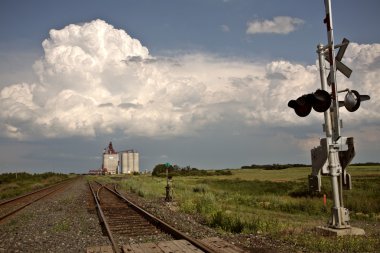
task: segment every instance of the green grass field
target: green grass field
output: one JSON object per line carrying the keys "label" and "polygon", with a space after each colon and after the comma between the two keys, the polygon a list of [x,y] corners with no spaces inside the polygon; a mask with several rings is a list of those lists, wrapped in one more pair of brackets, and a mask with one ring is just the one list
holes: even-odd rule
{"label": "green grass field", "polygon": [[[276,238],[310,252],[376,252],[380,247],[380,166],[354,166],[348,169],[352,176],[353,189],[349,191],[344,191],[345,206],[350,210],[350,217],[353,225],[365,229],[367,236],[357,237],[331,238],[318,235],[313,229],[317,226],[326,224],[329,218],[332,204],[330,182],[328,177],[323,178],[322,194],[326,194],[328,198],[327,206],[324,206],[322,197],[308,197],[307,177],[310,172],[310,168],[291,168],[282,170],[241,169],[231,170],[233,175],[187,177],[179,176],[173,178],[173,189],[174,201],[181,212],[200,215],[207,225],[227,233],[250,233],[263,234],[269,237]],[[127,190],[133,192],[144,198],[164,198],[165,192],[166,179],[143,175],[133,176],[118,182]]]}
{"label": "green grass field", "polygon": [[17,196],[27,192],[33,191],[47,186],[63,180],[69,178],[69,176],[65,174],[61,174],[49,172],[40,174],[31,174],[23,172],[21,173],[8,173],[0,174],[0,200],[1,200]]}

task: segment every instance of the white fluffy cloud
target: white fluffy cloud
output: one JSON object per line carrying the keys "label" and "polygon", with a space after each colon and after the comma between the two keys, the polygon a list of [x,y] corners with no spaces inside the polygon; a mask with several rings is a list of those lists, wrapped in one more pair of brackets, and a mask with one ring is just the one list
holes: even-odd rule
{"label": "white fluffy cloud", "polygon": [[[188,54],[169,58],[153,57],[139,41],[130,37],[125,31],[117,29],[100,19],[80,25],[70,25],[60,30],[50,30],[50,37],[43,42],[44,56],[33,65],[40,81],[34,83],[25,83],[9,85],[0,90],[0,134],[5,137],[24,139],[38,137],[93,136],[121,131],[129,135],[160,136],[170,136],[190,134],[209,125],[233,122],[251,127],[267,125],[274,126],[286,126],[320,124],[323,115],[314,112],[306,119],[299,119],[287,105],[287,101],[315,90],[320,86],[318,70],[316,66],[305,66],[285,61],[264,62],[254,62],[238,59],[229,59],[207,54]],[[351,80],[339,78],[338,85],[366,92],[375,98],[380,95],[376,87],[379,79],[380,57],[380,45],[359,45],[352,42],[343,61],[354,70]],[[360,109],[361,113],[352,114],[344,113],[355,124],[359,125],[362,119],[380,122],[380,103],[374,99]]]}
{"label": "white fluffy cloud", "polygon": [[224,24],[220,26],[220,29],[224,32],[230,32],[230,27],[227,25]]}
{"label": "white fluffy cloud", "polygon": [[302,19],[285,16],[278,16],[273,18],[273,20],[257,20],[251,21],[247,23],[247,27],[246,34],[268,33],[283,34],[287,34],[294,31],[305,22]]}

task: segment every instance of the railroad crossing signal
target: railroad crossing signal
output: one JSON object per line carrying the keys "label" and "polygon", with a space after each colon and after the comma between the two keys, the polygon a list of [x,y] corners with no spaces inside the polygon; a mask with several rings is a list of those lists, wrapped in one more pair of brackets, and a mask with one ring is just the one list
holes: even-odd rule
{"label": "railroad crossing signal", "polygon": [[[295,100],[291,100],[288,102],[288,106],[294,109],[296,114],[300,117],[306,117],[310,113],[312,108],[318,112],[323,112],[327,111],[330,107],[332,103],[332,96],[328,92],[323,89],[318,89],[315,93],[307,94],[300,97]],[[361,95],[355,90],[346,89],[338,92],[347,92],[344,101],[339,101],[339,107],[343,106],[350,112],[354,112],[359,108],[362,101],[370,100],[370,95]],[[349,43],[348,39],[344,38],[341,44],[337,45],[336,48],[339,48],[338,52],[335,58],[336,65],[336,69],[349,78],[352,72],[352,70],[344,64],[341,61]],[[330,87],[332,82],[331,77],[331,71],[327,78],[327,82]],[[331,63],[330,59],[329,54],[325,54],[325,60]]]}
{"label": "railroad crossing signal", "polygon": [[294,109],[296,114],[301,117],[305,117],[310,113],[312,108],[316,111],[319,112],[323,112],[329,109],[331,104],[331,97],[329,93],[327,91],[318,89],[315,93],[307,94],[300,97],[295,100],[291,100],[288,102],[288,106]]}
{"label": "railroad crossing signal", "polygon": [[[350,77],[352,70],[344,64],[341,61],[349,43],[348,39],[344,38],[341,44],[334,46],[333,26],[332,22],[331,5],[330,0],[324,0],[326,16],[324,20],[327,30],[328,44],[324,46],[320,44],[317,51],[319,58],[319,68],[321,80],[321,90],[318,90],[314,93],[302,96],[296,100],[292,100],[288,102],[288,106],[294,109],[297,115],[301,117],[307,116],[310,112],[312,107],[317,111],[324,112],[326,138],[322,138],[319,146],[311,150],[312,166],[312,172],[309,176],[309,190],[313,192],[321,192],[321,175],[329,175],[331,179],[333,205],[331,209],[331,216],[328,225],[329,229],[336,229],[342,231],[342,229],[348,229],[353,235],[349,222],[349,210],[343,206],[342,188],[351,189],[351,178],[346,169],[355,155],[353,137],[341,137],[340,130],[339,108],[344,105],[349,112],[355,112],[360,106],[361,102],[371,99],[368,95],[361,95],[355,90],[346,89],[338,92],[336,80],[336,71],[338,70],[348,78]],[[330,68],[328,77],[326,79],[325,70],[325,60],[330,63]],[[344,101],[339,101],[337,95],[342,92],[347,92]],[[364,234],[364,230],[356,229],[355,235]],[[331,93],[326,92],[327,86],[326,81],[331,88]],[[334,49],[339,48],[338,52],[335,57]]]}
{"label": "railroad crossing signal", "polygon": [[[361,95],[355,90],[348,90],[347,95],[346,93],[345,99],[343,103],[345,107],[349,112],[353,112],[357,110],[360,107],[361,101],[371,100],[369,95]],[[341,102],[343,101],[339,101],[341,106]]]}
{"label": "railroad crossing signal", "polygon": [[[344,64],[341,61],[346,50],[348,46],[349,42],[349,40],[345,38],[344,38],[341,44],[340,45],[336,45],[335,48],[339,48],[337,55],[335,57],[336,69],[338,70],[348,78],[349,78],[352,72],[352,70]],[[327,81],[329,85],[330,87],[332,82],[331,78],[331,74],[330,72],[327,78]],[[326,53],[325,58],[329,63],[331,63],[331,62],[329,54],[327,54]]]}

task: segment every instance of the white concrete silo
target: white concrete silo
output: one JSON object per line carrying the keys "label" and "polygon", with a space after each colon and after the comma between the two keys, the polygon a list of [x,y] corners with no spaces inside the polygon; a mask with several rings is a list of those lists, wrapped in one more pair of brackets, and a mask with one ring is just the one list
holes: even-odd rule
{"label": "white concrete silo", "polygon": [[133,150],[129,150],[121,152],[121,173],[124,174],[131,174],[134,172],[139,172],[139,154]]}
{"label": "white concrete silo", "polygon": [[139,172],[139,153],[135,152],[133,154],[134,159],[133,157],[133,172]]}
{"label": "white concrete silo", "polygon": [[126,152],[122,152],[120,156],[121,156],[121,174],[127,174],[128,172],[128,163],[127,165],[128,158],[127,160],[128,153]]}

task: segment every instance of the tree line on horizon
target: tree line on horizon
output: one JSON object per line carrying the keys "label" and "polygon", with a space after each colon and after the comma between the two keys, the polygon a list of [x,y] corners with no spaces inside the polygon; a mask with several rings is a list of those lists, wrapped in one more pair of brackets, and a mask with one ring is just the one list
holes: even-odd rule
{"label": "tree line on horizon", "polygon": [[203,176],[224,175],[232,175],[232,173],[229,169],[223,170],[213,170],[213,171],[198,169],[193,167],[193,168],[189,166],[181,167],[177,165],[171,165],[167,166],[166,164],[159,164],[154,167],[154,168],[152,172],[152,176],[165,177],[166,175],[166,171],[168,168],[168,175],[171,176]]}
{"label": "tree line on horizon", "polygon": [[50,177],[60,177],[65,178],[69,177],[65,174],[61,173],[50,172],[38,173],[17,172],[12,172],[14,173],[4,173],[0,174],[0,184],[5,183],[14,182],[12,181],[32,180],[39,181],[37,180],[42,180],[46,179]]}
{"label": "tree line on horizon", "polygon": [[241,169],[256,169],[273,170],[281,170],[294,167],[309,167],[312,165],[300,164],[271,164],[261,165],[253,164],[251,165],[246,165],[241,167]]}
{"label": "tree line on horizon", "polygon": [[[250,165],[246,165],[241,167],[241,169],[254,169],[273,170],[281,170],[289,168],[306,167],[311,167],[311,165],[305,164],[273,164],[259,165],[254,164]],[[376,166],[380,165],[380,163],[372,162],[368,162],[364,163],[355,163],[349,165],[351,166]]]}

